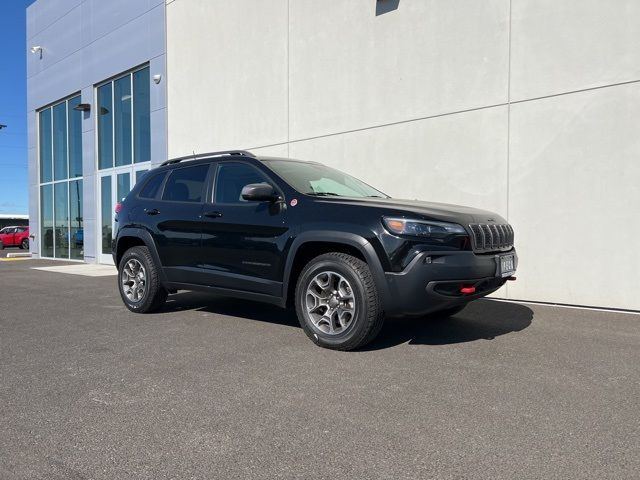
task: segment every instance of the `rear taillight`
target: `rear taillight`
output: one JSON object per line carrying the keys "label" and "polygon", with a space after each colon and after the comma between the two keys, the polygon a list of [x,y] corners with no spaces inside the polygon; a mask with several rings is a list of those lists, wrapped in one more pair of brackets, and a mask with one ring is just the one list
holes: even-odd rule
{"label": "rear taillight", "polygon": [[115,212],[116,214],[120,213],[123,207],[122,203],[118,202],[115,207]]}

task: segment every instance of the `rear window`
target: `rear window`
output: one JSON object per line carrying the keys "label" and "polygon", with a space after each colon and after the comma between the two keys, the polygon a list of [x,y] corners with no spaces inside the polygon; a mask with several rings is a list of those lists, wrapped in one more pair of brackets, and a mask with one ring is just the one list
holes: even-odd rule
{"label": "rear window", "polygon": [[171,172],[165,186],[162,199],[170,201],[191,202],[201,202],[205,180],[208,170],[209,164],[195,166],[177,169]]}
{"label": "rear window", "polygon": [[164,179],[166,172],[162,172],[151,177],[146,183],[140,191],[138,196],[141,198],[155,198]]}

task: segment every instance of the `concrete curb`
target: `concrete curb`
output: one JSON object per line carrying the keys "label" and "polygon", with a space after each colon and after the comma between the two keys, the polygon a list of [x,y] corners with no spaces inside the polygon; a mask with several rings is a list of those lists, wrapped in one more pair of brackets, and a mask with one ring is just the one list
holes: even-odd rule
{"label": "concrete curb", "polygon": [[31,257],[31,253],[8,253],[6,256],[6,258],[14,258],[27,257]]}

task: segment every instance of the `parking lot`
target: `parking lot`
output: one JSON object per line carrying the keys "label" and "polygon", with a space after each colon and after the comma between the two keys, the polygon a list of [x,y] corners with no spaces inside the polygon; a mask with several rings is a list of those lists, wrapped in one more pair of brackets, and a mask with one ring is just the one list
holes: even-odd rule
{"label": "parking lot", "polygon": [[495,478],[507,479],[526,478],[637,478],[640,467],[640,316],[486,300],[476,302],[452,319],[388,321],[377,342],[359,352],[335,352],[317,348],[306,338],[292,313],[270,306],[191,293],[175,294],[161,313],[143,316],[127,312],[119,299],[114,277],[89,277],[38,271],[30,267],[59,264],[38,260],[0,261],[0,479],[258,478]]}

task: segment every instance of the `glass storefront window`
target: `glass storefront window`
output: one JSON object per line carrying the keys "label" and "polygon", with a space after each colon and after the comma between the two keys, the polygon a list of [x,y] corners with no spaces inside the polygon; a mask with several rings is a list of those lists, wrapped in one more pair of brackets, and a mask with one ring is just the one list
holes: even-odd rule
{"label": "glass storefront window", "polygon": [[51,129],[52,125],[51,120],[51,109],[47,109],[39,113],[39,142],[40,164],[40,182],[50,182],[52,179],[52,133]]}
{"label": "glass storefront window", "polygon": [[53,185],[51,184],[40,186],[40,222],[41,248],[40,255],[44,257],[53,257]]}
{"label": "glass storefront window", "polygon": [[54,257],[59,258],[69,258],[69,227],[68,204],[68,182],[60,182],[54,184]]}
{"label": "glass storefront window", "polygon": [[82,112],[73,109],[81,102],[80,96],[76,96],[68,101],[68,140],[69,162],[69,178],[76,178],[82,176],[82,129],[81,125],[82,117]]}
{"label": "glass storefront window", "polygon": [[111,252],[112,230],[112,214],[113,210],[112,206],[111,181],[111,176],[109,175],[101,178],[101,219],[102,253],[107,254]]}
{"label": "glass storefront window", "polygon": [[40,256],[45,257],[83,259],[83,242],[76,239],[83,237],[82,222],[82,112],[73,109],[81,102],[80,94],[58,103],[39,112],[39,129],[40,213]]}
{"label": "glass storefront window", "polygon": [[150,147],[150,90],[149,67],[133,72],[133,88],[135,93],[134,97],[133,110],[134,136],[134,162],[139,163],[151,160]]}
{"label": "glass storefront window", "polygon": [[117,193],[116,198],[118,202],[122,201],[130,191],[130,174],[128,173],[117,174]]}
{"label": "glass storefront window", "polygon": [[98,139],[98,164],[100,169],[109,168],[113,167],[113,125],[112,102],[112,85],[109,83],[102,86],[97,89],[97,105]]}
{"label": "glass storefront window", "polygon": [[115,162],[115,166],[127,165],[132,163],[132,108],[131,79],[130,74],[119,79],[114,82],[114,128]]}
{"label": "glass storefront window", "polygon": [[53,106],[53,156],[54,180],[60,180],[68,178],[67,138],[67,113],[66,102]]}
{"label": "glass storefront window", "polygon": [[83,216],[82,198],[83,194],[83,184],[81,180],[69,182],[69,205],[70,227],[70,258],[75,259],[83,259],[84,239]]}
{"label": "glass storefront window", "polygon": [[151,142],[150,137],[150,88],[149,67],[147,66],[119,77],[102,85],[97,87],[98,119],[98,166],[99,170],[150,161]]}

